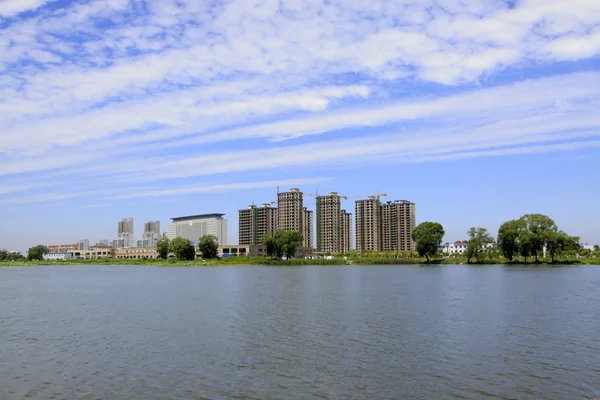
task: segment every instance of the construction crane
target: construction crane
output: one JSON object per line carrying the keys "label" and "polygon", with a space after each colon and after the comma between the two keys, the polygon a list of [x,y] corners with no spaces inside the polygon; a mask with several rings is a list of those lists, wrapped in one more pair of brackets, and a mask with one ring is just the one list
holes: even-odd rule
{"label": "construction crane", "polygon": [[387,197],[387,194],[383,193],[381,193],[378,189],[377,194],[373,195],[368,195],[350,196],[340,196],[346,199],[357,198],[363,198],[376,197],[378,201],[380,198],[381,197]]}

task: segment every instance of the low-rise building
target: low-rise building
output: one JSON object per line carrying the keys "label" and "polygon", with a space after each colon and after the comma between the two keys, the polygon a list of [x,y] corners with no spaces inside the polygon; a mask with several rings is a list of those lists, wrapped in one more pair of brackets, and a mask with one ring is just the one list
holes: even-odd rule
{"label": "low-rise building", "polygon": [[[218,247],[218,257],[230,257],[234,256],[251,257],[267,257],[266,246],[264,245],[224,245]],[[308,254],[314,254],[314,249],[307,247],[298,247],[296,253],[296,258],[304,258]],[[199,257],[199,254],[196,255]]]}
{"label": "low-rise building", "polygon": [[50,252],[43,255],[43,259],[48,261],[69,260],[73,258],[71,253],[69,252]]}
{"label": "low-rise building", "polygon": [[116,249],[114,253],[114,258],[119,259],[158,259],[158,253],[156,247],[122,247]]}
{"label": "low-rise building", "polygon": [[103,245],[94,245],[96,246],[91,246],[89,250],[76,250],[70,251],[73,258],[78,259],[95,259],[114,258],[114,254],[115,250],[109,246]]}
{"label": "low-rise building", "polygon": [[79,248],[79,244],[75,244],[69,244],[51,245],[45,246],[49,249],[49,253],[60,253],[67,252],[80,249]]}
{"label": "low-rise building", "polygon": [[[461,254],[465,253],[467,251],[468,241],[465,240],[461,241],[457,241],[452,243],[448,242],[443,245],[439,250],[442,253],[446,253],[450,255],[454,255]],[[485,249],[490,248],[496,248],[495,243],[488,243],[483,245]]]}

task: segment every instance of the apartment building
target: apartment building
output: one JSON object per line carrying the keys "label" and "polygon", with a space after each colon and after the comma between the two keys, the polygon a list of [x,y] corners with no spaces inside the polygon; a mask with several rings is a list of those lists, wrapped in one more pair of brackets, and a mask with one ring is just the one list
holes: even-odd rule
{"label": "apartment building", "polygon": [[374,196],[371,196],[364,200],[358,200],[355,204],[355,228],[356,250],[361,251],[381,251],[381,204],[379,199]]}
{"label": "apartment building", "polygon": [[317,249],[320,252],[333,253],[342,253],[350,251],[351,247],[350,241],[351,235],[351,215],[341,208],[341,196],[336,192],[332,192],[325,196],[318,196],[316,199],[317,227],[316,231],[317,241]]}
{"label": "apartment building", "polygon": [[134,223],[134,219],[130,217],[131,218],[124,218],[118,223],[118,227],[117,238],[114,243],[114,247],[130,247],[133,245]]}
{"label": "apartment building", "polygon": [[279,192],[278,195],[277,230],[294,230],[303,234],[303,214],[304,210],[303,203],[303,194],[298,188],[293,188],[286,192]]}
{"label": "apartment building", "polygon": [[273,207],[270,204],[266,203],[259,207],[252,205],[245,209],[239,210],[239,227],[238,232],[240,245],[257,245],[262,243],[262,239],[264,235],[273,235],[277,227],[277,208]]}
{"label": "apartment building", "polygon": [[415,251],[416,247],[415,243],[412,239],[412,233],[415,227],[415,204],[405,200],[384,202],[381,206],[381,251]]}
{"label": "apartment building", "polygon": [[171,218],[172,222],[168,227],[167,237],[171,240],[177,237],[181,237],[189,240],[195,243],[199,242],[199,238],[205,235],[215,235],[219,244],[227,243],[227,220],[222,217],[226,214],[214,213],[212,214],[206,214]]}
{"label": "apartment building", "polygon": [[161,238],[160,221],[156,220],[157,221],[149,221],[144,224],[144,232],[141,240],[137,241],[137,247],[143,247],[141,248],[150,247],[154,247],[160,238]]}
{"label": "apartment building", "polygon": [[362,251],[415,251],[415,244],[412,239],[412,233],[414,229],[416,221],[416,208],[415,204],[405,200],[390,201],[383,204],[375,197],[370,197],[365,200],[360,200],[356,202],[356,249]]}
{"label": "apartment building", "polygon": [[349,252],[352,248],[352,214],[345,211],[346,210],[341,210],[341,220],[340,233],[341,231],[340,244],[341,242],[340,252],[345,253]]}
{"label": "apartment building", "polygon": [[302,248],[312,249],[314,248],[313,235],[313,211],[309,210],[304,206],[302,215],[303,239]]}

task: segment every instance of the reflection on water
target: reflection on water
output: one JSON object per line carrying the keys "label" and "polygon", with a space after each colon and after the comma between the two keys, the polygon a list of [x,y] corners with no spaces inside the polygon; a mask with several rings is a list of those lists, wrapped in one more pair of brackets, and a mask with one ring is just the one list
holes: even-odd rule
{"label": "reflection on water", "polygon": [[216,398],[239,399],[454,399],[511,398],[518,399],[591,399],[600,397],[600,267],[529,269],[494,267],[298,267],[165,268],[100,266],[80,267],[0,268],[0,399],[211,399]]}

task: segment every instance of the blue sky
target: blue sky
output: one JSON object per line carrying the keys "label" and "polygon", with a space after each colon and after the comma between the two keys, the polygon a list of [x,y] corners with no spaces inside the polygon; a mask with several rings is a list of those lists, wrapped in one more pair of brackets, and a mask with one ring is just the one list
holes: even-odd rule
{"label": "blue sky", "polygon": [[[179,0],[0,0],[0,248],[23,250],[32,245],[75,242],[79,239],[114,239],[119,218],[134,216],[138,239],[144,221],[160,219],[165,230],[171,216],[218,212],[228,214],[230,243],[237,242],[237,210],[251,204],[275,200],[277,186],[355,196],[386,192],[388,200],[407,199],[417,203],[417,222],[432,220],[443,223],[449,240],[463,239],[469,226],[483,226],[495,233],[502,222],[534,211],[550,215],[566,233],[580,236],[583,242],[600,243],[599,171],[600,163],[600,2],[587,0],[435,0],[413,1],[405,0],[241,0],[221,1]],[[344,205],[353,212],[353,202]]]}

